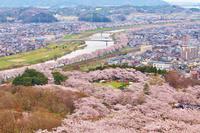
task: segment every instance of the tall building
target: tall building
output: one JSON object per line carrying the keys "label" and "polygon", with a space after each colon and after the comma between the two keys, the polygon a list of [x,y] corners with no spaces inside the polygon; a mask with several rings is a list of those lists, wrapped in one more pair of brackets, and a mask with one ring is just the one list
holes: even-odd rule
{"label": "tall building", "polygon": [[197,46],[186,45],[182,45],[181,48],[181,58],[186,61],[193,60],[193,59],[197,59],[199,56],[199,47]]}

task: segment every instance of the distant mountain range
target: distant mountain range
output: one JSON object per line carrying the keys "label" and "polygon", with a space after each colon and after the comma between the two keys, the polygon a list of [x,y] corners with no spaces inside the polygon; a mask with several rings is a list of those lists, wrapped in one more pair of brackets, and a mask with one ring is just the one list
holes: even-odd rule
{"label": "distant mountain range", "polygon": [[[200,1],[192,1],[192,0],[189,2],[184,2],[176,1],[170,2],[170,4],[175,5],[176,5],[186,8],[199,8],[200,10]],[[166,0],[166,1],[167,1],[168,0]]]}
{"label": "distant mountain range", "polygon": [[0,0],[0,7],[37,7],[58,7],[75,6],[79,5],[92,6],[118,6],[125,5],[142,6],[159,6],[168,5],[168,3],[162,0]]}
{"label": "distant mountain range", "polygon": [[200,9],[200,2],[198,3],[180,3],[176,4],[186,8],[196,8]]}

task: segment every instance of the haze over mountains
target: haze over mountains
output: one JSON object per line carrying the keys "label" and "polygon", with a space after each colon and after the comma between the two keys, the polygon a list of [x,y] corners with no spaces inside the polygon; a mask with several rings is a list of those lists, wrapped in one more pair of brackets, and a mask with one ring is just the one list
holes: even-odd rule
{"label": "haze over mountains", "polygon": [[99,1],[95,0],[48,0],[48,3],[47,0],[15,0],[17,1],[9,0],[0,0],[0,6],[3,7],[27,7],[31,6],[40,7],[56,7],[73,6],[79,5],[94,6],[110,6],[114,5],[115,6],[126,5],[143,6],[158,6],[167,5],[168,3],[162,0],[97,0]]}

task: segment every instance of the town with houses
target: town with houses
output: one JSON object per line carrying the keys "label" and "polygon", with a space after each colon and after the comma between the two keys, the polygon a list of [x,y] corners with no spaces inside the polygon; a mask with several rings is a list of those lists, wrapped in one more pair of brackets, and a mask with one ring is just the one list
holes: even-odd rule
{"label": "town with houses", "polygon": [[189,77],[191,76],[198,79],[200,78],[200,59],[199,61],[200,53],[199,45],[200,41],[200,33],[199,24],[189,25],[180,25],[171,27],[153,28],[147,30],[143,30],[134,32],[128,32],[128,36],[129,40],[128,45],[133,48],[137,48],[138,52],[129,53],[121,56],[112,58],[108,60],[108,64],[113,65],[113,64],[118,65],[125,63],[131,66],[143,66],[147,65],[155,67],[161,70],[175,70],[179,71],[186,76]]}
{"label": "town with houses", "polygon": [[[111,58],[107,59],[107,63],[110,65],[120,65],[127,64],[130,66],[152,66],[158,69],[167,71],[174,70],[180,71],[184,76],[193,78],[200,79],[200,50],[199,46],[200,40],[200,23],[193,23],[189,24],[177,24],[174,26],[169,25],[143,29],[139,30],[127,30],[125,33],[126,38],[128,39],[126,45],[122,38],[118,38],[124,45],[134,50],[135,51],[126,54]],[[1,42],[0,47],[0,56],[7,56],[34,50],[48,46],[49,43],[63,38],[67,34],[77,34],[89,30],[93,30],[99,28],[111,28],[115,27],[119,28],[125,26],[131,26],[131,24],[135,24],[136,26],[139,25],[134,23],[128,22],[123,24],[117,23],[112,24],[110,23],[92,23],[94,24],[81,22],[71,23],[57,22],[59,23],[41,24],[1,24],[0,35]],[[59,65],[54,65],[57,67],[62,66],[70,62],[66,60],[59,60],[58,58]],[[85,58],[87,59],[87,55]],[[80,59],[76,59],[76,61]]]}
{"label": "town with houses", "polygon": [[199,133],[200,129],[200,1],[185,0],[65,0],[0,0],[0,133]]}

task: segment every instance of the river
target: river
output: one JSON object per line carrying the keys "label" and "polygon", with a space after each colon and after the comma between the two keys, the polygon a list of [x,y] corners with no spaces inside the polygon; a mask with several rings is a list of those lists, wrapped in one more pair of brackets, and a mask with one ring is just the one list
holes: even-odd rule
{"label": "river", "polygon": [[5,81],[11,78],[13,78],[23,73],[25,69],[30,68],[35,69],[39,71],[44,72],[44,74],[50,78],[52,78],[51,75],[51,69],[59,67],[65,64],[66,63],[62,64],[61,62],[64,62],[68,60],[73,62],[73,59],[79,56],[83,56],[86,54],[90,54],[98,50],[105,49],[109,48],[110,47],[115,44],[112,38],[112,36],[114,32],[112,31],[113,32],[108,32],[98,33],[94,34],[88,38],[84,45],[86,46],[83,49],[77,50],[68,54],[64,55],[64,56],[59,58],[56,60],[52,60],[41,63],[23,67],[0,71],[0,84],[1,82],[1,81]]}
{"label": "river", "polygon": [[86,40],[84,45],[87,46],[82,49],[74,51],[58,59],[60,60],[67,59],[71,59],[78,56],[85,54],[88,54],[100,49],[104,49],[113,45],[114,45],[114,40],[113,42],[111,35],[114,33],[108,32],[106,32],[102,33],[97,33],[89,37],[87,41]]}

